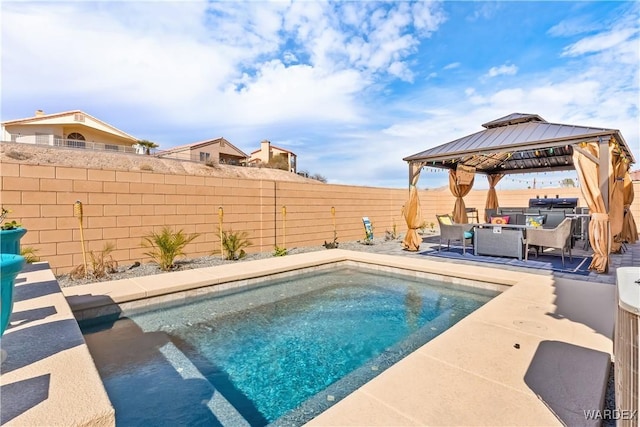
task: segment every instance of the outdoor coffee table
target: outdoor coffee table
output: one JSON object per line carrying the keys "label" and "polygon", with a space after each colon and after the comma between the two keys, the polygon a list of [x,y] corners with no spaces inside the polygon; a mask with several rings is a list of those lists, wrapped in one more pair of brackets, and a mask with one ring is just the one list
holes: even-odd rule
{"label": "outdoor coffee table", "polygon": [[531,226],[511,224],[477,224],[474,228],[474,255],[486,255],[508,257],[515,257],[522,261],[524,251],[525,230]]}

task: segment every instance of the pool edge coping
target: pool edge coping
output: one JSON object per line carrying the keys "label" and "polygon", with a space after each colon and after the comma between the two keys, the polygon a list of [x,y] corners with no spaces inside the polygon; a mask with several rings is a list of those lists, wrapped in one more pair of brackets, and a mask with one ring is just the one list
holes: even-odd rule
{"label": "pool edge coping", "polygon": [[[493,413],[489,418],[481,413],[472,414],[474,418],[464,418],[464,411],[451,412],[442,419],[442,408],[481,408],[482,396],[478,396],[472,386],[464,386],[453,380],[449,388],[445,383],[440,399],[408,409],[402,406],[412,402],[416,393],[415,389],[421,382],[418,373],[427,365],[450,371],[457,378],[471,380],[481,388],[488,382],[495,388],[506,389],[513,395],[513,384],[504,384],[486,372],[487,364],[476,366],[482,372],[473,372],[469,367],[459,366],[460,362],[438,356],[438,348],[455,345],[466,332],[473,334],[476,329],[497,331],[530,343],[543,343],[550,340],[590,349],[609,355],[611,351],[611,332],[601,336],[589,330],[587,314],[582,322],[566,318],[557,319],[559,331],[551,330],[546,334],[523,330],[511,324],[514,318],[522,317],[526,321],[546,320],[557,299],[587,301],[591,296],[608,298],[616,287],[584,281],[554,278],[552,274],[548,276],[504,270],[481,266],[466,266],[462,274],[451,270],[452,264],[445,262],[405,258],[395,255],[373,254],[336,249],[264,260],[259,260],[213,267],[198,272],[189,280],[188,275],[168,273],[159,276],[180,277],[181,285],[195,289],[202,280],[215,274],[221,280],[233,278],[240,280],[258,272],[264,275],[294,270],[304,265],[318,265],[348,260],[370,264],[384,265],[454,277],[464,276],[472,280],[502,282],[511,287],[448,331],[410,355],[314,419],[309,424],[360,424],[383,420],[390,415],[396,423],[404,421],[409,424],[494,424],[499,421]],[[90,298],[103,297],[123,299],[124,295],[108,288],[110,281],[98,284],[67,288],[26,301],[18,301],[13,312],[50,305],[53,299],[58,314],[23,325],[12,326],[5,334],[11,334],[49,322],[73,318],[69,301],[59,297],[84,296]],[[520,424],[547,423],[557,419],[543,399],[517,389],[515,402],[507,401],[514,409],[502,422],[520,420]],[[66,369],[73,369],[73,359],[78,351],[90,357],[84,345],[57,353],[55,359],[66,353],[66,367],[47,365],[51,374],[73,383],[76,378],[62,374]],[[138,298],[143,294],[163,296],[163,288],[158,280],[138,279],[128,294]],[[37,420],[44,414],[42,407],[57,408],[56,403],[61,404],[55,392],[48,397],[46,405],[36,405],[11,421],[21,425],[26,419]],[[22,272],[18,279],[26,279],[18,286],[55,281],[51,271],[47,273]],[[380,393],[380,384],[394,383],[408,367],[411,375],[403,380],[404,385],[391,396]],[[69,416],[67,425],[84,425],[94,423],[82,415],[82,411],[69,413],[69,408],[75,408],[74,404],[62,411],[61,416]],[[2,385],[13,384],[19,374],[28,379],[29,366],[2,375]],[[107,397],[106,417],[94,419],[96,425],[114,425],[113,410]],[[597,395],[603,401],[606,382],[599,390],[584,390],[582,394]],[[490,359],[497,349],[487,348],[484,360]],[[525,371],[508,373],[512,377],[524,377]],[[606,373],[609,369],[601,362],[596,368]],[[105,390],[101,382],[95,385],[98,394]],[[88,372],[97,372],[92,360]],[[51,422],[49,418],[40,418],[40,424]],[[600,315],[605,319],[609,306]],[[176,288],[175,282],[165,289]],[[534,405],[533,409],[526,409],[526,405]],[[446,392],[453,392],[454,399]],[[469,345],[467,341],[457,345]],[[505,356],[498,353],[497,358]]]}

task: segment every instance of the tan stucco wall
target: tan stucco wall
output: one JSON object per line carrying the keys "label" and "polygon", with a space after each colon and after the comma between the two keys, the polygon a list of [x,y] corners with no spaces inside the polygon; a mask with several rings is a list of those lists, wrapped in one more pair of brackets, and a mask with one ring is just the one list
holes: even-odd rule
{"label": "tan stucco wall", "polygon": [[[224,208],[224,228],[249,232],[253,244],[247,252],[272,251],[275,245],[283,246],[283,225],[286,229],[285,247],[289,248],[316,245],[333,238],[331,207],[336,207],[336,224],[339,241],[362,239],[364,235],[361,217],[368,216],[374,224],[374,236],[381,237],[396,224],[399,234],[407,230],[400,212],[408,194],[406,189],[329,185],[178,175],[167,175],[144,171],[132,172],[4,163],[0,170],[2,205],[12,211],[11,216],[29,230],[22,241],[23,245],[36,248],[41,259],[47,260],[56,273],[65,272],[82,263],[79,222],[73,215],[73,204],[77,199],[84,203],[84,234],[87,250],[100,250],[106,241],[116,244],[115,259],[122,263],[148,260],[140,245],[143,236],[166,225],[202,234],[186,249],[188,256],[201,256],[219,248],[218,225],[218,206]],[[451,212],[455,200],[448,190],[419,190],[424,220],[435,223],[435,214]],[[524,206],[541,190],[498,190],[498,196],[502,206]],[[477,189],[465,197],[466,207],[475,207],[483,213],[486,191]],[[546,189],[548,195],[558,194],[562,197],[580,197],[580,206],[586,206],[578,188]],[[636,223],[640,224],[640,181],[633,184],[637,195],[632,208]],[[282,220],[282,205],[287,207],[286,224]]]}

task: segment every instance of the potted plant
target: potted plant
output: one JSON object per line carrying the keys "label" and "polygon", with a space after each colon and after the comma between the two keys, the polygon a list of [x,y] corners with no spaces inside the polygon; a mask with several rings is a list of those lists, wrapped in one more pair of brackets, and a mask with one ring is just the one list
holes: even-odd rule
{"label": "potted plant", "polygon": [[0,337],[3,333],[8,325],[13,306],[13,298],[15,279],[22,269],[25,263],[25,258],[17,254],[1,253],[0,256],[0,292],[1,308],[0,331]]}
{"label": "potted plant", "polygon": [[0,221],[2,224],[0,227],[0,253],[5,254],[11,254],[20,255],[20,239],[26,234],[27,230],[14,220],[5,222],[5,220],[10,211],[2,207],[0,217]]}

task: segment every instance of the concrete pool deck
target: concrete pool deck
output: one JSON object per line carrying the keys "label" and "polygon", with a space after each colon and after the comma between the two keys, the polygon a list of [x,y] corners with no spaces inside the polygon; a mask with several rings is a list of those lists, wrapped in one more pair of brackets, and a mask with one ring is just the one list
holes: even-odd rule
{"label": "concrete pool deck", "polygon": [[45,262],[29,266],[18,276],[12,325],[2,338],[2,349],[8,354],[1,367],[2,424],[11,425],[113,425],[115,421],[112,408],[74,317],[96,315],[119,303],[141,308],[151,299],[158,301],[202,295],[212,285],[220,290],[249,285],[256,278],[339,262],[352,262],[442,276],[446,282],[456,283],[462,278],[470,281],[502,284],[508,289],[452,328],[393,366],[310,422],[314,425],[596,425],[597,421],[586,421],[583,411],[602,408],[610,364],[615,307],[615,286],[597,281],[574,280],[548,273],[539,274],[406,256],[347,251],[336,249],[164,274],[60,289]]}

